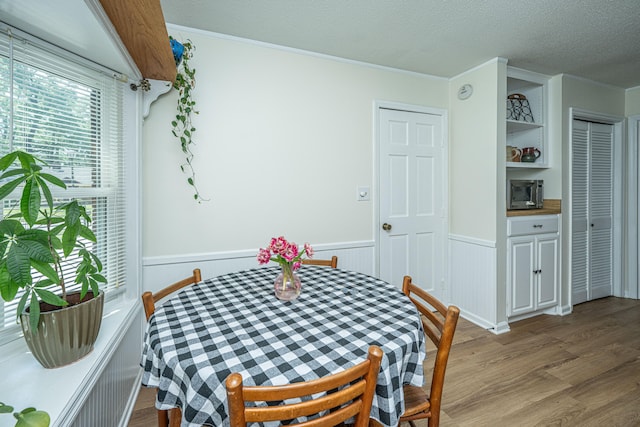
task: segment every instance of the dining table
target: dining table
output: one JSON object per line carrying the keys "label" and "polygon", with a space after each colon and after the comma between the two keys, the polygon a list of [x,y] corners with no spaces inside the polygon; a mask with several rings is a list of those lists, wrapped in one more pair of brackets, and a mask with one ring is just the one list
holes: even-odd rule
{"label": "dining table", "polygon": [[363,273],[322,266],[304,265],[296,271],[303,285],[299,297],[291,301],[278,300],[274,294],[274,280],[280,271],[278,267],[261,267],[217,276],[187,287],[165,299],[148,321],[144,338],[141,361],[143,386],[157,387],[156,408],[166,410],[177,407],[182,409],[181,427],[229,425],[225,383],[229,373],[240,372],[245,385],[279,385],[312,380],[339,372],[366,359],[369,345],[379,345],[384,352],[370,415],[384,426],[396,426],[404,409],[403,384],[423,385],[424,377],[423,362],[426,356],[424,332],[417,309],[397,286]]}

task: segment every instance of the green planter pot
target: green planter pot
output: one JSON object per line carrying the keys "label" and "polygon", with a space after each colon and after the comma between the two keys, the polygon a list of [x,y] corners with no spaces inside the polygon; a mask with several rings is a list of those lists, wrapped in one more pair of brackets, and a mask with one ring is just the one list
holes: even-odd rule
{"label": "green planter pot", "polygon": [[[22,313],[20,318],[25,340],[33,355],[44,368],[56,368],[70,364],[80,359],[92,351],[101,325],[104,301],[104,292],[101,291],[96,298],[87,299],[77,304],[64,308],[41,312],[37,330],[31,330],[28,312]],[[73,294],[69,294],[70,301]],[[86,296],[93,295],[89,292]]]}

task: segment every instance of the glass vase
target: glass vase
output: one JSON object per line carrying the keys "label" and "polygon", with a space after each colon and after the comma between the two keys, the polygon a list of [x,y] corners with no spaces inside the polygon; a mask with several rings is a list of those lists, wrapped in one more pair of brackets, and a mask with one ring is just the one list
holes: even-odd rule
{"label": "glass vase", "polygon": [[290,301],[295,299],[300,295],[301,287],[301,282],[298,276],[294,273],[291,265],[287,264],[281,264],[281,271],[276,278],[274,284],[274,291],[277,298],[284,301]]}

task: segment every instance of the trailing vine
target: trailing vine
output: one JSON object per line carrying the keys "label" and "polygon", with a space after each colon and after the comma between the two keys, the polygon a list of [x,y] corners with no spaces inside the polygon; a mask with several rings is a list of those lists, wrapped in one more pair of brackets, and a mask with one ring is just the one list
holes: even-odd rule
{"label": "trailing vine", "polygon": [[188,175],[187,181],[194,191],[194,199],[199,202],[210,200],[203,198],[196,184],[195,176],[196,174],[192,163],[194,156],[191,147],[194,143],[193,136],[196,130],[192,123],[192,114],[200,114],[195,108],[196,103],[191,93],[195,87],[195,78],[196,70],[190,66],[189,62],[193,56],[195,45],[188,39],[183,43],[178,42],[170,36],[170,40],[177,68],[177,73],[173,88],[177,90],[179,95],[175,119],[171,121],[172,129],[172,133],[180,142],[182,151],[185,156],[185,162],[180,165],[182,172]]}

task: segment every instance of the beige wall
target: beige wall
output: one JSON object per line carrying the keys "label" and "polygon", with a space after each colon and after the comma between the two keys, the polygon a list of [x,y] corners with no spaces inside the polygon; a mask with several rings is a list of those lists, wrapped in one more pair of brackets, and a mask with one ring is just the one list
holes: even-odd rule
{"label": "beige wall", "polygon": [[625,110],[626,116],[640,115],[640,87],[637,87],[626,90],[626,99]]}
{"label": "beige wall", "polygon": [[568,112],[568,108],[573,107],[594,112],[605,114],[621,116],[625,116],[625,90],[623,89],[601,84],[567,75],[563,75],[562,97],[566,115]]}
{"label": "beige wall", "polygon": [[[504,217],[505,202],[504,197],[505,190],[496,189],[497,182],[504,182],[504,165],[505,127],[504,110],[500,116],[498,112],[499,69],[507,70],[504,61],[494,60],[452,79],[450,83],[450,95],[451,103],[450,116],[449,177],[450,233],[463,236],[487,240],[492,242],[496,240],[496,224],[498,212]],[[474,87],[472,96],[465,100],[458,100],[457,95],[458,88],[467,82]],[[506,98],[506,87],[502,89]]]}
{"label": "beige wall", "polygon": [[171,135],[170,122],[173,118],[177,97],[174,90],[153,103],[143,130],[143,253],[145,257],[178,255],[259,248],[267,244],[269,238],[281,234],[300,243],[308,241],[314,244],[373,240],[374,201],[356,202],[356,186],[367,185],[375,191],[373,125],[374,101],[381,100],[448,109],[448,80],[379,68],[192,31],[181,27],[169,27],[169,32],[178,40],[190,39],[197,47],[191,64],[197,69],[195,97],[200,114],[195,117],[195,166],[200,190],[210,201],[197,204],[179,168],[182,158],[179,144]]}

